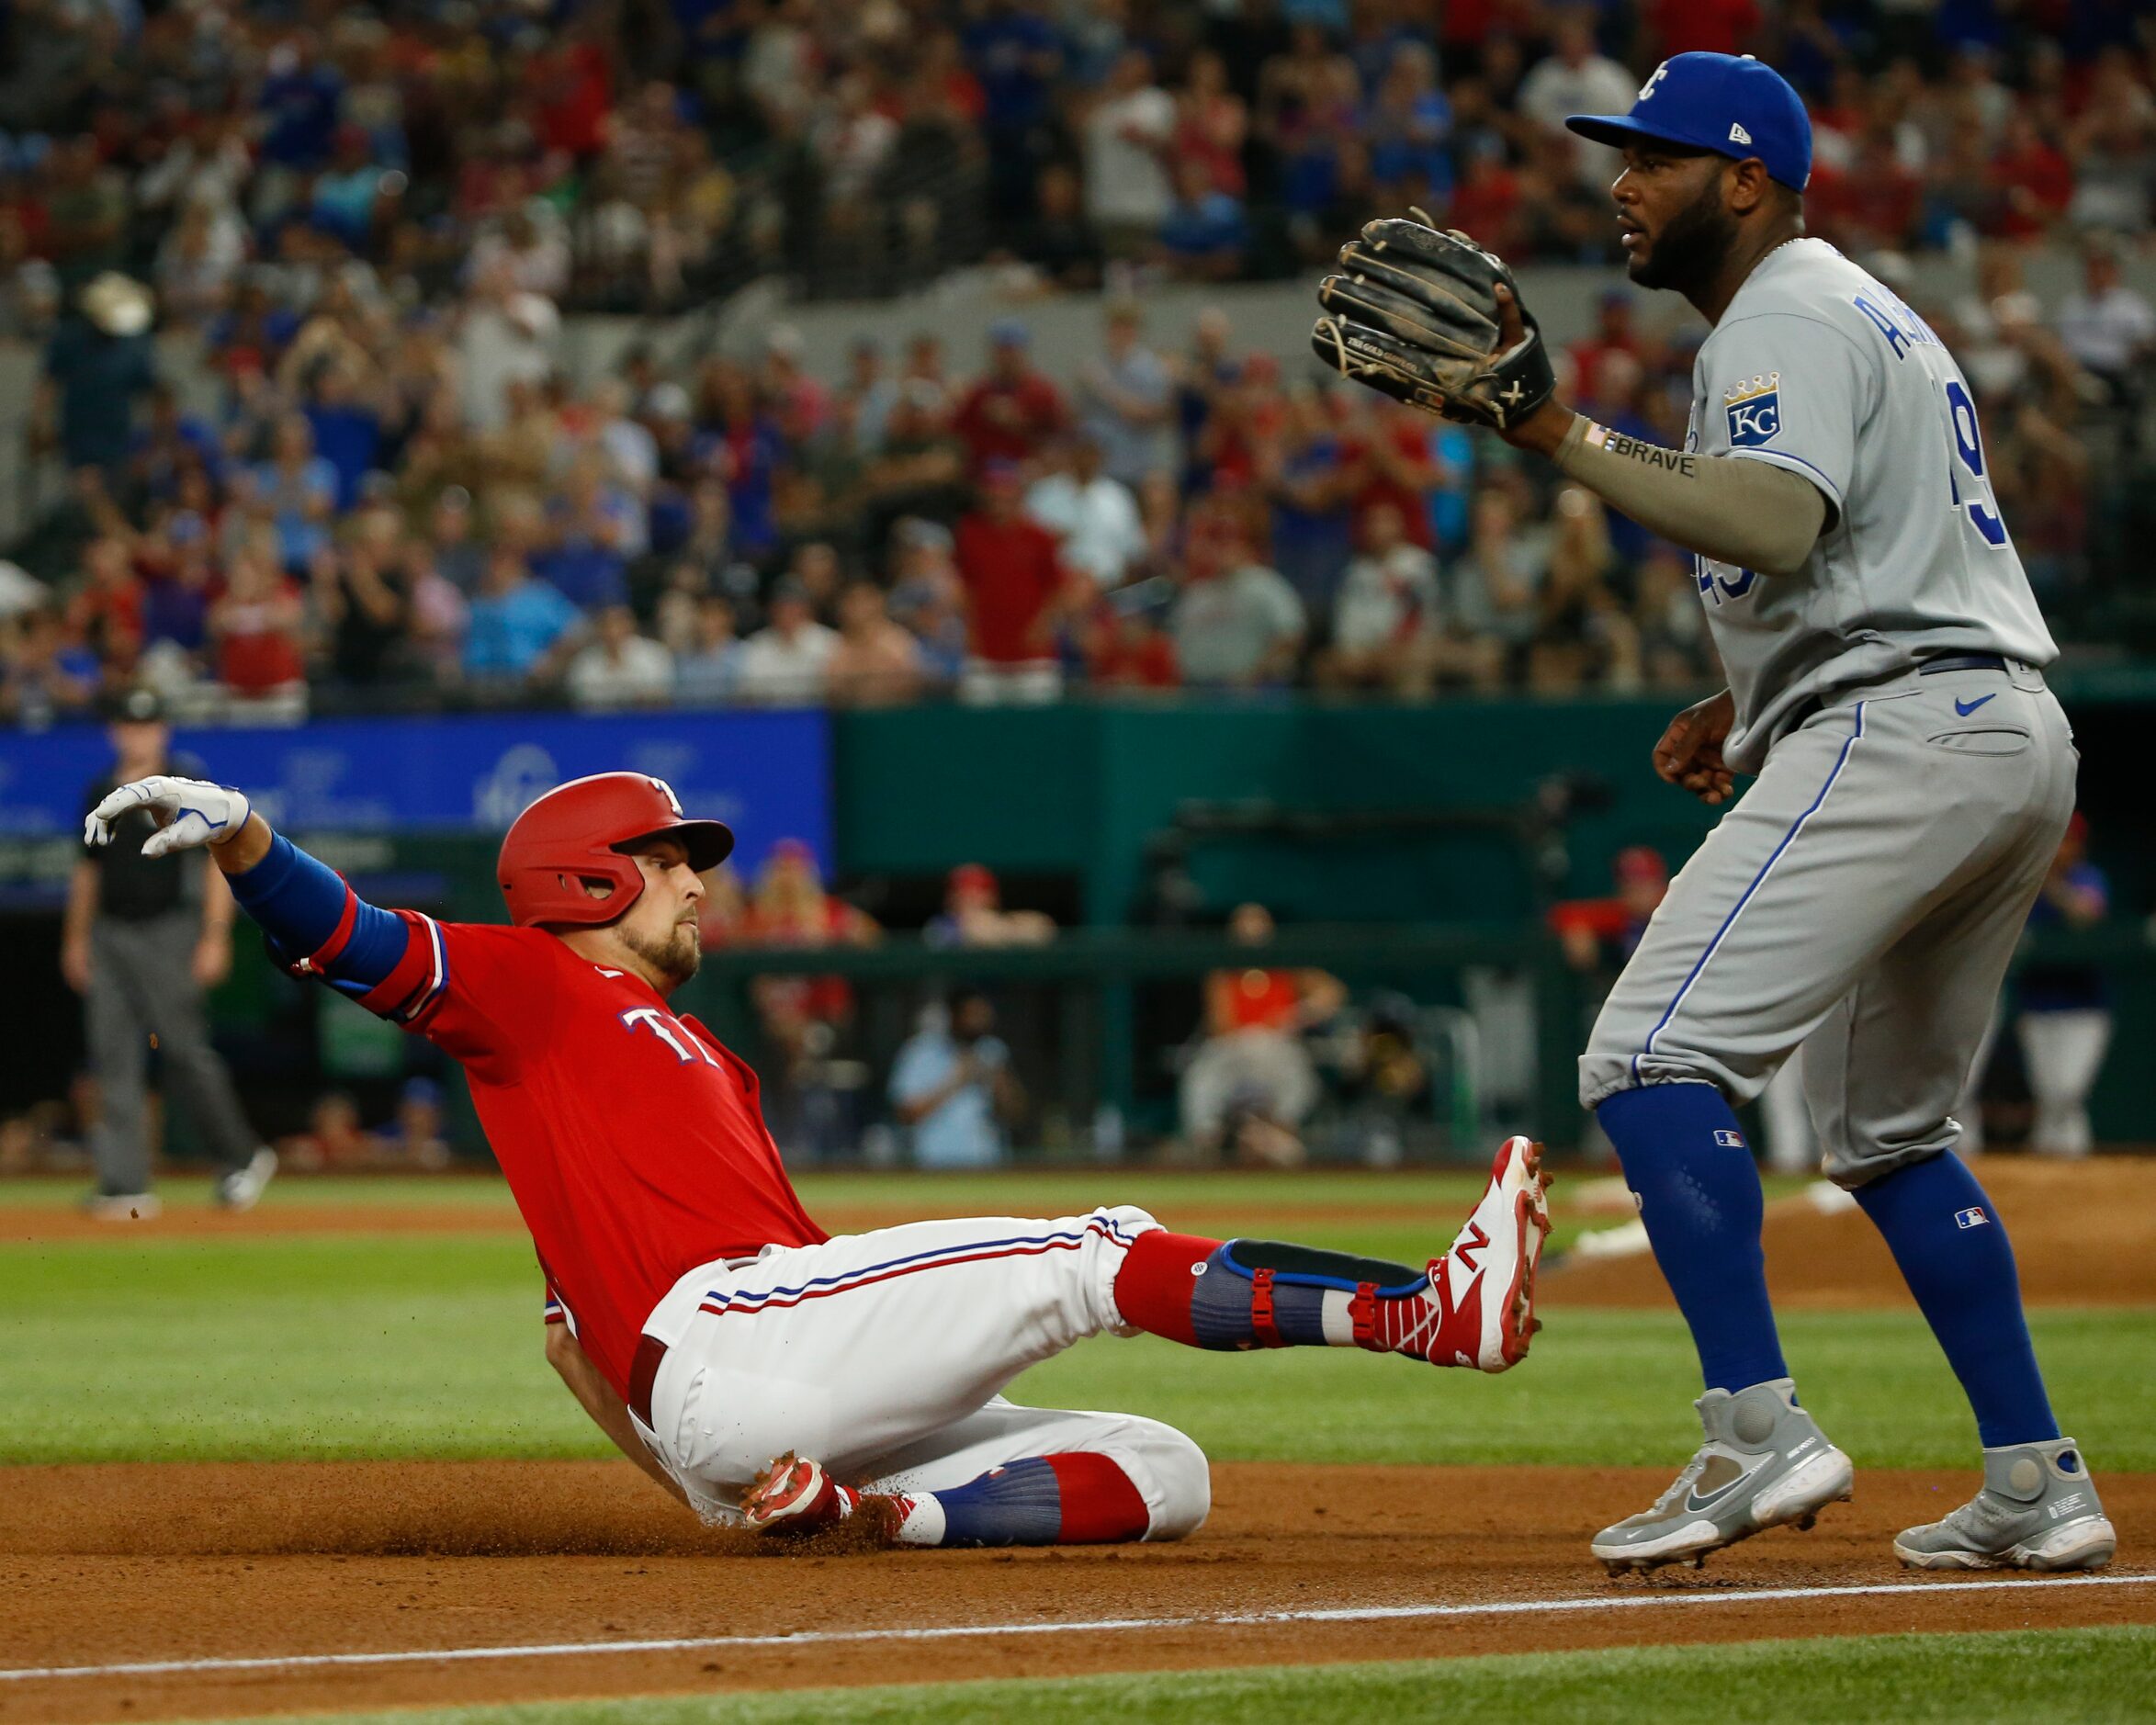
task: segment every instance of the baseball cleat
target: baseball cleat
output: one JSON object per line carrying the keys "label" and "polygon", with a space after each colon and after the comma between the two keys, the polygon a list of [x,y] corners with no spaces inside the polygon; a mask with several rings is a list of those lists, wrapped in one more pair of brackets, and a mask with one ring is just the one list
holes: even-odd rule
{"label": "baseball cleat", "polygon": [[861,1494],[832,1480],[819,1463],[790,1451],[777,1459],[755,1478],[740,1500],[740,1512],[747,1526],[758,1532],[808,1532],[830,1527],[849,1518],[860,1503]]}
{"label": "baseball cleat", "polygon": [[1545,1192],[1551,1178],[1541,1169],[1542,1146],[1523,1136],[1507,1138],[1496,1156],[1486,1190],[1445,1256],[1428,1264],[1429,1297],[1439,1313],[1434,1335],[1417,1351],[1435,1363],[1465,1366],[1494,1373],[1505,1371],[1526,1356],[1538,1324],[1533,1315],[1534,1280],[1551,1223]]}
{"label": "baseball cleat", "polygon": [[1975,1497],[1937,1522],[1907,1529],[1894,1539],[1894,1550],[1905,1567],[1932,1570],[2015,1568],[2041,1572],[2087,1571],[2104,1567],[2116,1553],[2116,1531],[2105,1516],[2074,1440],[2062,1439],[1984,1449],[1985,1483]]}
{"label": "baseball cleat", "polygon": [[1710,1389],[1697,1404],[1706,1441],[1653,1506],[1601,1530],[1590,1548],[1613,1575],[1681,1562],[1702,1567],[1705,1556],[1769,1528],[1791,1524],[1807,1529],[1827,1504],[1851,1498],[1854,1470],[1848,1457],[1826,1440],[1811,1415],[1797,1404],[1792,1381],[1781,1378],[1734,1392]]}
{"label": "baseball cleat", "polygon": [[233,1213],[244,1212],[256,1205],[279,1167],[276,1151],[262,1145],[253,1155],[247,1163],[224,1174],[216,1183],[214,1197],[217,1207]]}

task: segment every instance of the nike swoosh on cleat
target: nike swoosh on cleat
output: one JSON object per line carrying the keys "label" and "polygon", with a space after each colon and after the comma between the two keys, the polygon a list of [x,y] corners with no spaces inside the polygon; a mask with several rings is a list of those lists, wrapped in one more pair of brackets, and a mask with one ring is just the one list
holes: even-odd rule
{"label": "nike swoosh on cleat", "polygon": [[1739,1477],[1702,1497],[1695,1491],[1688,1491],[1686,1508],[1690,1513],[1698,1513],[1710,1509],[1729,1496],[1739,1488],[1751,1483],[1759,1470],[1757,1465]]}

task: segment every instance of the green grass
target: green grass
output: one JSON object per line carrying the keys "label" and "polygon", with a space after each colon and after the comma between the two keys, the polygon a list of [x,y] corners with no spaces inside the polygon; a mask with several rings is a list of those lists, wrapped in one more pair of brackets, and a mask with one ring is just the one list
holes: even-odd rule
{"label": "green grass", "polygon": [[1413,1720],[1533,1721],[1535,1725],[1661,1725],[1680,1717],[1812,1725],[1877,1720],[1882,1725],[1963,1725],[1969,1720],[2025,1719],[2078,1725],[2156,1719],[2148,1674],[2156,1665],[2156,1629],[2128,1628],[1924,1636],[1900,1635],[1286,1668],[1265,1668],[725,1696],[535,1704],[340,1716],[340,1725],[779,1725],[785,1720],[820,1725],[919,1725],[1022,1717],[1032,1725],[1092,1725],[1098,1720],[1297,1725],[1315,1719],[1380,1722]]}
{"label": "green grass", "polygon": [[[0,1246],[0,1460],[593,1456],[610,1453],[541,1360],[537,1271],[521,1233],[182,1235],[120,1232],[108,1239]],[[1345,1350],[1292,1350],[1251,1356],[1197,1354],[1153,1339],[1093,1341],[1026,1374],[1012,1393],[1038,1404],[1129,1409],[1177,1423],[1218,1458],[1430,1462],[1671,1463],[1686,1453],[1696,1379],[1687,1339],[1674,1314],[1559,1312],[1525,1367],[1499,1380],[1427,1370]],[[810,1205],[919,1202],[1033,1213],[1096,1201],[1103,1186],[1199,1225],[1234,1228],[1237,1206],[1316,1209],[1319,1219],[1283,1232],[1347,1249],[1417,1260],[1429,1248],[1431,1214],[1456,1213],[1476,1183],[1451,1174],[1295,1179],[1111,1172],[928,1180],[844,1175],[808,1181]],[[1974,1430],[1956,1385],[1921,1322],[1912,1314],[1802,1313],[1784,1318],[1785,1342],[1810,1402],[1840,1442],[1868,1465],[1964,1465],[1973,1455]],[[2057,1402],[2101,1469],[2156,1469],[2156,1329],[2144,1311],[2042,1312],[2033,1321]],[[289,1182],[272,1190],[273,1210],[336,1201],[502,1208],[502,1189],[481,1181]],[[1375,1200],[1401,1211],[1401,1223],[1360,1226],[1323,1220],[1323,1208]]]}

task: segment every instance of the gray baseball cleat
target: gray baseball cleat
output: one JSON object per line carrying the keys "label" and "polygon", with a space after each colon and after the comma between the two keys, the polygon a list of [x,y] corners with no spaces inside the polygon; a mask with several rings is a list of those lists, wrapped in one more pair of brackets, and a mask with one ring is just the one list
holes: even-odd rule
{"label": "gray baseball cleat", "polygon": [[1701,1565],[1706,1555],[1769,1528],[1792,1523],[1809,1528],[1823,1505],[1852,1496],[1853,1468],[1848,1457],[1828,1442],[1810,1415],[1796,1403],[1793,1381],[1787,1378],[1756,1384],[1736,1392],[1710,1389],[1697,1404],[1706,1440],[1674,1483],[1650,1508],[1603,1529],[1590,1548],[1613,1575],[1684,1561]]}
{"label": "gray baseball cleat", "polygon": [[1894,1541],[1895,1552],[1906,1567],[1927,1569],[2019,1568],[2045,1572],[2093,1570],[2105,1566],[2116,1552],[2116,1532],[2104,1512],[2074,1439],[2060,1439],[1984,1449],[1985,1483],[1975,1497],[1937,1522],[1904,1530]]}

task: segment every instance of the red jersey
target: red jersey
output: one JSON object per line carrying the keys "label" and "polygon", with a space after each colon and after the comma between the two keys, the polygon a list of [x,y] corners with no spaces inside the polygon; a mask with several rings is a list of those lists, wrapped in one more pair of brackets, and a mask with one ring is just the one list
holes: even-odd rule
{"label": "red jersey", "polygon": [[965,395],[953,422],[976,470],[992,460],[1025,461],[1066,422],[1063,400],[1052,382],[1039,372],[1028,372],[1010,382],[993,376],[983,378]]}
{"label": "red jersey", "polygon": [[1237,972],[1220,972],[1215,984],[1225,989],[1225,1009],[1230,1030],[1254,1029],[1282,1030],[1292,1027],[1302,995],[1292,972],[1251,968]]}
{"label": "red jersey", "polygon": [[412,931],[403,960],[362,1002],[388,1013],[416,998],[404,1023],[461,1062],[478,1115],[532,1237],[549,1288],[569,1309],[582,1350],[626,1399],[630,1366],[647,1315],[678,1279],[702,1263],[828,1239],[802,1208],[762,1119],[756,1075],[693,1018],[678,1015],[638,975],[594,964],[543,929],[440,923],[415,912],[399,911]]}
{"label": "red jersey", "polygon": [[1041,626],[1065,580],[1056,537],[1029,519],[1015,515],[999,522],[979,513],[962,516],[955,534],[954,560],[968,599],[971,648],[977,658],[998,664],[1022,663],[1053,658],[1055,647]]}

